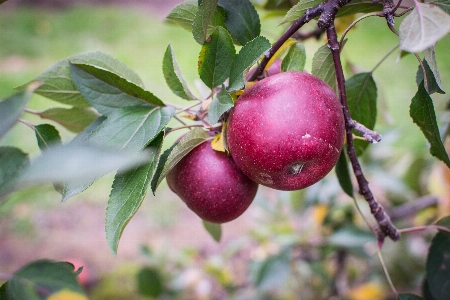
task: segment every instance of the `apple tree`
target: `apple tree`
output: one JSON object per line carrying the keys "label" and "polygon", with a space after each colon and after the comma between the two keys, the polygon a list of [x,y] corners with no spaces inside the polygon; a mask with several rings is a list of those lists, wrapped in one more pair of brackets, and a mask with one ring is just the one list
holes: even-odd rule
{"label": "apple tree", "polygon": [[[422,131],[431,155],[450,169],[450,159],[445,144],[450,132],[449,120],[439,121],[433,102],[434,93],[445,94],[436,57],[436,45],[450,30],[449,1],[410,1],[314,0],[308,1],[188,0],[175,6],[166,17],[202,46],[197,61],[199,78],[203,85],[203,93],[197,94],[184,78],[177,62],[174,46],[169,45],[161,56],[163,63],[162,75],[175,96],[187,100],[184,106],[176,105],[146,90],[140,77],[126,65],[105,53],[97,52],[82,53],[57,62],[35,78],[17,88],[18,92],[0,102],[0,139],[19,121],[32,130],[42,153],[31,161],[29,154],[14,146],[0,146],[0,204],[7,200],[7,195],[25,186],[52,182],[63,202],[85,190],[106,173],[115,172],[105,217],[106,239],[112,252],[118,251],[121,234],[149,191],[157,195],[158,187],[166,177],[169,186],[204,222],[205,228],[220,240],[220,224],[237,218],[251,205],[259,185],[281,190],[303,190],[320,181],[334,168],[342,193],[354,201],[353,208],[366,219],[365,228],[356,227],[353,217],[341,219],[321,242],[308,244],[309,248],[335,252],[340,263],[328,281],[330,288],[325,294],[314,294],[319,298],[343,296],[336,281],[354,240],[347,237],[374,241],[392,293],[398,299],[449,299],[449,282],[450,224],[447,217],[420,227],[404,227],[395,223],[406,207],[388,207],[375,196],[362,162],[375,143],[383,143],[383,137],[375,131],[378,87],[373,72],[392,53],[397,53],[400,61],[406,56],[416,56],[418,68],[416,75],[417,91],[410,103],[409,117]],[[85,299],[85,295],[74,279],[82,269],[76,270],[68,263],[41,260],[31,263],[10,276],[0,289],[0,299],[51,299],[65,296],[69,299]],[[410,232],[433,230],[439,230],[430,242],[423,282],[414,292],[423,296],[399,292],[386,267],[381,251],[387,239],[397,242]],[[386,34],[398,35],[398,44],[369,72],[361,72],[354,66],[349,71],[342,61],[354,27],[368,17],[384,17]],[[255,281],[258,286],[280,257],[314,263],[292,245],[263,263]],[[271,11],[285,29],[281,36],[267,38],[261,34],[261,20],[258,12]],[[25,111],[55,122],[74,133],[72,141],[62,144],[58,128],[49,124],[32,124],[20,118]],[[44,96],[60,104],[39,112],[28,110],[27,103],[34,93]],[[305,70],[306,52],[303,43],[310,38],[323,39],[324,45],[316,49],[310,70]],[[436,205],[435,198],[425,203],[411,198],[407,214],[416,213],[424,206]],[[362,211],[368,208],[373,218],[365,218]],[[332,220],[335,212],[331,210],[327,216]]]}

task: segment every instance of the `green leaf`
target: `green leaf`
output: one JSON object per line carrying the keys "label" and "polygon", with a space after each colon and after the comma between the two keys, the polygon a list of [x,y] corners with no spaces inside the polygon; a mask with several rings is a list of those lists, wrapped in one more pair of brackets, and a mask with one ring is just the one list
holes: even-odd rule
{"label": "green leaf", "polygon": [[[450,231],[450,216],[445,216],[447,217],[444,217],[437,221],[435,224],[440,226],[448,228]],[[443,232],[445,232],[444,230]]]}
{"label": "green leaf", "polygon": [[173,150],[175,147],[177,143],[173,144],[173,145],[163,152],[163,154],[161,155],[157,164],[157,167],[152,179],[151,184],[151,188],[154,195],[157,187],[162,180],[163,178],[160,179],[165,164],[170,154]]}
{"label": "green leaf", "polygon": [[148,297],[156,298],[163,293],[164,289],[163,282],[163,278],[158,269],[154,268],[147,267],[142,269],[141,269],[137,275],[138,290],[139,294]]}
{"label": "green leaf", "polygon": [[270,256],[262,262],[255,262],[253,268],[253,280],[258,288],[263,291],[268,291],[280,286],[287,280],[291,273],[290,269],[291,263],[289,254],[289,250],[283,250],[279,254]]}
{"label": "green leaf", "polygon": [[[359,73],[346,80],[346,86],[348,105],[352,119],[362,124],[369,129],[374,129],[377,115],[377,87],[371,73]],[[370,144],[365,141],[355,140],[355,148],[357,155],[361,155],[368,146]]]}
{"label": "green leaf", "polygon": [[5,195],[12,191],[17,180],[28,166],[29,164],[29,160],[28,155],[24,153],[19,149],[14,147],[5,146],[0,148],[0,197]]}
{"label": "green leaf", "polygon": [[102,147],[119,150],[123,150],[133,152],[141,150],[160,133],[171,119],[176,110],[172,107],[153,108],[148,106],[134,106],[116,110],[101,124],[89,135],[88,140],[89,142]]}
{"label": "green leaf", "polygon": [[7,291],[7,282],[5,282],[0,288],[0,299],[5,300],[10,300],[12,299],[8,296]]}
{"label": "green leaf", "polygon": [[42,118],[52,120],[58,123],[63,126],[70,131],[77,133],[82,131],[98,118],[98,114],[91,109],[87,108],[80,108],[76,107],[68,108],[57,107],[55,108],[51,108],[41,112],[35,113]]}
{"label": "green leaf", "polygon": [[12,279],[8,281],[6,289],[11,300],[20,300],[24,299],[31,300],[38,300],[47,299],[51,296],[55,297],[59,295],[61,299],[70,299],[68,295],[77,296],[77,299],[87,299],[86,295],[77,280],[72,264],[64,262],[56,262],[48,260],[37,260],[23,267],[15,273]]}
{"label": "green leaf", "polygon": [[293,22],[301,17],[305,14],[306,10],[315,6],[323,2],[320,0],[301,0],[288,11],[284,17],[281,23],[282,24],[290,22]]}
{"label": "green leaf", "polygon": [[192,33],[195,41],[201,45],[205,42],[215,28],[211,26],[213,23],[213,17],[216,10],[218,0],[205,0],[200,4],[192,25]]}
{"label": "green leaf", "polygon": [[224,86],[222,86],[222,88],[220,92],[213,99],[209,108],[208,113],[208,121],[213,124],[217,123],[221,115],[228,110],[234,106],[234,102],[231,96],[229,95]]}
{"label": "green leaf", "polygon": [[244,45],[259,36],[261,31],[261,26],[259,17],[257,11],[249,0],[220,0],[218,5],[224,9],[226,13],[225,23],[226,27],[233,37],[242,45]]}
{"label": "green leaf", "polygon": [[166,18],[173,21],[185,29],[192,31],[192,25],[196,14],[198,10],[198,0],[188,0],[177,5],[170,11]]}
{"label": "green leaf", "polygon": [[433,73],[426,59],[424,59],[423,62],[423,67],[420,63],[416,74],[416,82],[418,86],[422,81],[424,82],[424,86],[430,95],[437,92],[438,93],[445,94],[445,93],[440,87],[440,83],[438,83],[436,78]]}
{"label": "green leaf", "polygon": [[[143,87],[142,80],[127,66],[121,62],[110,56],[101,52],[89,52],[76,55],[58,62],[36,77],[33,81],[38,81],[43,83],[35,92],[43,96],[58,102],[77,107],[86,107],[91,106],[82,96],[73,82],[71,76],[70,64],[69,61],[76,64],[86,64],[96,66],[107,70],[118,75],[139,86]],[[23,86],[17,88],[19,89],[24,89],[25,85]]]}
{"label": "green leaf", "polygon": [[408,16],[405,17],[400,25],[399,31],[400,41],[400,49],[409,52],[420,52],[435,45],[436,42],[446,35],[450,29],[450,15],[448,14],[438,7],[432,4],[426,3],[414,2],[416,8],[410,12]]}
{"label": "green leaf", "polygon": [[303,71],[305,66],[306,58],[306,53],[304,45],[300,43],[295,43],[295,44],[291,46],[287,54],[283,60],[281,66],[281,68],[282,72],[291,71]]}
{"label": "green leaf", "polygon": [[443,161],[450,168],[450,160],[445,148],[440,137],[439,129],[437,125],[436,117],[432,100],[424,87],[423,81],[419,86],[417,93],[412,99],[410,107],[410,115],[415,123],[417,124],[430,144],[430,154]]}
{"label": "green leaf", "polygon": [[316,52],[313,57],[311,73],[325,82],[334,90],[336,91],[337,87],[336,86],[336,81],[335,70],[331,51],[330,50],[327,45],[322,45]]}
{"label": "green leaf", "polygon": [[39,156],[35,159],[23,173],[20,179],[20,183],[25,185],[46,183],[51,182],[61,182],[73,180],[79,180],[87,178],[101,176],[119,168],[125,169],[129,169],[146,162],[146,156],[144,152],[134,153],[120,152],[92,146],[93,145],[69,144],[67,145],[61,145],[53,146],[47,149]]}
{"label": "green leaf", "polygon": [[61,145],[61,138],[58,131],[57,131],[55,127],[49,124],[42,124],[40,125],[36,125],[35,128],[35,134],[39,148],[43,151],[48,149],[50,146],[55,145]]}
{"label": "green leaf", "polygon": [[33,90],[37,87],[36,83],[29,85],[28,89],[22,92],[17,93],[2,101],[0,101],[0,138],[2,138],[16,123],[22,114],[28,102],[32,95]]}
{"label": "green leaf", "polygon": [[231,67],[230,74],[228,91],[236,91],[244,87],[244,81],[245,73],[252,65],[256,63],[261,56],[271,47],[269,40],[262,36],[259,36],[254,39],[243,46],[236,57]]}
{"label": "green leaf", "polygon": [[210,138],[210,137],[203,129],[199,128],[195,128],[190,131],[169,151],[164,153],[162,157],[160,157],[164,160],[164,164],[162,167],[162,161],[159,162],[158,168],[152,181],[152,191],[154,192],[161,182],[166,176],[169,171],[186,155],[193,149]]}
{"label": "green leaf", "polygon": [[203,44],[199,57],[198,64],[199,65],[198,72],[201,79],[208,87],[212,89],[215,87],[220,85],[229,77],[231,65],[235,58],[236,54],[232,39],[228,32],[223,27],[217,27],[211,36],[211,40]]}
{"label": "green leaf", "polygon": [[419,296],[413,294],[409,294],[401,293],[402,294],[398,294],[397,300],[425,300],[425,299]]}
{"label": "green leaf", "polygon": [[[61,202],[64,202],[71,197],[76,195],[87,189],[90,186],[101,176],[93,176],[84,178],[80,180],[74,180],[68,181],[64,183],[64,187],[62,192],[62,196]],[[87,141],[89,135],[102,123],[106,120],[107,117],[101,116],[90,125],[82,132],[75,137],[69,144],[75,145],[78,144],[84,145]]]}
{"label": "green leaf", "polygon": [[328,237],[328,244],[332,246],[347,248],[363,248],[367,243],[372,242],[376,242],[376,237],[371,232],[365,231],[353,226],[347,226],[349,227],[344,227],[336,231]]}
{"label": "green leaf", "polygon": [[[440,73],[438,69],[436,57],[435,46],[431,46],[433,47],[428,48],[423,51],[424,57],[428,64],[433,74],[437,84],[438,84],[440,89],[442,88],[441,82]],[[443,91],[440,92],[444,93]]]}
{"label": "green leaf", "polygon": [[352,1],[347,4],[339,10],[336,16],[337,18],[345,16],[352,15],[358,13],[368,13],[378,11],[382,12],[383,8],[383,7],[381,3],[368,3],[364,1],[366,0],[359,0],[355,1]]}
{"label": "green leaf", "polygon": [[450,235],[443,232],[438,232],[432,240],[427,258],[426,267],[427,276],[426,279],[432,296],[437,300],[441,300],[448,299],[448,295],[450,294]]}
{"label": "green leaf", "polygon": [[436,4],[439,7],[448,14],[450,14],[450,1],[448,0],[443,0],[441,1],[433,1],[432,3]]}
{"label": "green leaf", "polygon": [[350,175],[347,161],[345,153],[345,147],[341,152],[340,156],[335,167],[336,174],[340,185],[344,192],[352,198],[354,197],[353,186]]}
{"label": "green leaf", "polygon": [[197,99],[191,92],[188,87],[182,75],[175,56],[172,46],[169,44],[164,55],[163,62],[163,74],[165,78],[167,84],[174,94],[184,99],[188,100],[192,100]]}
{"label": "green leaf", "polygon": [[150,92],[144,90],[140,87],[120,76],[105,69],[101,69],[91,65],[71,64],[71,73],[73,81],[85,99],[99,112],[106,115],[111,114],[114,110],[129,106],[148,105],[149,107],[160,106],[165,106],[164,103]]}
{"label": "green leaf", "polygon": [[138,210],[147,193],[150,181],[154,172],[160,155],[164,137],[164,132],[161,132],[146,148],[146,153],[149,163],[124,172],[119,170],[115,177],[109,199],[106,212],[106,219],[105,223],[106,237],[109,246],[113,253],[117,255],[117,250],[120,238],[125,227]]}
{"label": "green leaf", "polygon": [[221,224],[211,223],[203,220],[202,222],[204,227],[206,230],[216,242],[220,242],[222,234],[222,229]]}

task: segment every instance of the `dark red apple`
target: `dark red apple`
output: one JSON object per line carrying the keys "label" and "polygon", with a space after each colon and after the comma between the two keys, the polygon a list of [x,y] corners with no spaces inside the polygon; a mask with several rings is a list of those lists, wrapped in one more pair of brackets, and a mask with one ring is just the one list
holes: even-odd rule
{"label": "dark red apple", "polygon": [[295,190],[304,188],[313,184],[320,180],[331,170],[338,160],[343,144],[345,131],[343,112],[339,101],[334,91],[324,82],[315,76],[303,72],[294,71],[277,74],[263,79],[247,89],[238,99],[229,117],[227,131],[227,141],[230,152],[237,166],[249,177],[257,183],[279,190]]}
{"label": "dark red apple", "polygon": [[241,215],[249,206],[253,200],[257,191],[258,185],[242,173],[238,168],[231,157],[222,152],[219,152],[212,149],[210,142],[205,142],[195,148],[190,152],[168,173],[166,178],[170,189],[174,192],[185,202],[187,206],[201,218],[206,221],[214,223],[223,223],[233,220]]}

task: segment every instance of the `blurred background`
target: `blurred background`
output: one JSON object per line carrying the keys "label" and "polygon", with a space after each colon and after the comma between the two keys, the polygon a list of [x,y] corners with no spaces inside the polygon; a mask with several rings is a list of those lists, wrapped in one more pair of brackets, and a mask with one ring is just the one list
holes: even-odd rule
{"label": "blurred background", "polygon": [[[103,177],[87,190],[61,204],[59,195],[50,185],[29,188],[13,193],[0,207],[0,273],[11,273],[34,259],[69,260],[84,267],[82,280],[92,299],[141,299],[139,280],[154,289],[147,294],[159,299],[323,299],[337,288],[343,289],[346,299],[388,299],[391,293],[377,256],[376,243],[356,210],[352,200],[342,192],[333,171],[321,182],[303,191],[281,192],[261,187],[253,205],[239,219],[223,225],[223,237],[217,244],[203,228],[201,220],[193,213],[163,183],[155,195],[149,194],[123,233],[116,256],[108,249],[104,231],[104,216],[113,174]],[[102,51],[122,61],[140,75],[147,89],[162,99],[180,105],[185,105],[166,85],[161,71],[163,54],[168,44],[172,44],[181,70],[194,91],[198,85],[197,60],[200,47],[188,32],[164,20],[172,7],[181,2],[174,0],[137,0],[133,1],[91,0],[78,1],[60,0],[10,0],[0,6],[0,100],[14,93],[14,88],[27,82],[61,59],[86,51]],[[388,208],[412,202],[430,194],[441,203],[394,221],[401,227],[426,224],[450,212],[450,176],[447,168],[430,156],[424,136],[409,117],[409,103],[417,90],[415,74],[419,64],[412,54],[399,59],[398,49],[373,73],[378,86],[378,117],[376,129],[383,135],[383,142],[370,147],[362,159],[367,176],[377,197]],[[372,69],[388,51],[398,43],[398,38],[387,29],[384,18],[365,19],[350,33],[342,55],[347,75]],[[396,244],[387,241],[383,252],[396,287],[400,290],[415,292],[420,290],[430,233],[409,234]],[[17,124],[0,143],[19,147],[33,156],[39,153],[33,132],[22,124]],[[450,47],[450,39],[447,35],[438,45],[436,52],[444,90],[450,91],[450,62],[446,52]],[[286,28],[278,25],[281,19],[277,14],[260,11],[262,34],[274,42]],[[450,119],[447,109],[448,95],[433,95],[439,124],[443,129]],[[313,53],[326,42],[322,39],[304,41],[308,57],[306,70],[310,72]],[[29,109],[42,110],[58,104],[35,94],[29,105]],[[56,125],[66,142],[73,138],[73,134]],[[49,122],[27,114],[23,117],[34,124]],[[358,198],[364,214],[372,222],[367,206]]]}

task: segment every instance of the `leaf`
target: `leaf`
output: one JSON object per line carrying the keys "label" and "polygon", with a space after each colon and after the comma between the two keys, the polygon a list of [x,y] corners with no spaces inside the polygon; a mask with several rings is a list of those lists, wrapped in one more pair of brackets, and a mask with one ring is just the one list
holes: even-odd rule
{"label": "leaf", "polygon": [[2,101],[0,101],[0,138],[2,138],[16,123],[22,114],[26,106],[32,95],[33,91],[39,85],[36,82],[29,85],[26,91],[17,93]]}
{"label": "leaf", "polygon": [[29,159],[27,154],[23,153],[20,149],[14,147],[4,146],[0,148],[0,197],[4,196],[13,190],[14,185],[16,181],[27,167],[28,167],[29,163]]}
{"label": "leaf", "polygon": [[[440,226],[448,228],[450,231],[450,216],[445,216],[447,217],[444,217],[438,220],[435,224]],[[447,231],[442,231],[445,232]]]}
{"label": "leaf", "polygon": [[336,91],[336,81],[335,70],[331,51],[330,50],[327,45],[322,45],[317,51],[314,55],[312,63],[312,68],[311,73],[325,82],[334,90]]}
{"label": "leaf", "polygon": [[208,30],[212,24],[212,20],[216,9],[218,0],[205,0],[198,6],[198,10],[194,19],[192,26],[192,33],[195,41],[201,45],[205,42],[213,30]]}
{"label": "leaf", "polygon": [[436,4],[439,7],[448,14],[450,14],[450,1],[448,0],[443,0],[441,1],[433,1],[432,3]]}
{"label": "leaf", "polygon": [[[157,171],[154,183],[152,179],[152,187],[153,193],[161,182],[172,168],[186,155],[193,149],[210,138],[210,137],[203,129],[199,128],[194,128],[185,135],[173,148],[168,155],[160,172]],[[158,165],[158,170],[160,167]]]}
{"label": "leaf", "polygon": [[4,282],[0,288],[0,299],[5,300],[10,300],[12,299],[8,296],[7,291],[7,282],[5,282],[5,284]]}
{"label": "leaf", "polygon": [[378,11],[382,11],[383,7],[381,3],[368,3],[363,1],[365,0],[356,0],[358,1],[353,1],[347,4],[339,10],[336,16],[338,18],[359,13],[368,13]]}
{"label": "leaf", "polygon": [[216,242],[220,242],[222,234],[222,229],[221,224],[211,223],[203,220],[202,222],[204,227],[206,230]]}
{"label": "leaf", "polygon": [[146,164],[124,172],[120,169],[115,177],[109,199],[106,212],[106,219],[105,223],[106,237],[109,246],[113,253],[117,255],[117,250],[120,238],[125,227],[138,210],[147,193],[150,181],[154,172],[160,155],[164,137],[164,132],[161,132],[150,144],[146,149],[147,160],[150,161]]}
{"label": "leaf", "polygon": [[335,168],[336,174],[340,185],[344,192],[352,198],[354,197],[353,185],[351,179],[350,175],[347,161],[345,153],[345,149],[343,149],[337,162]]}
{"label": "leaf", "polygon": [[49,148],[36,158],[23,173],[20,179],[20,183],[25,185],[52,182],[62,182],[72,180],[79,180],[92,177],[101,176],[119,168],[127,169],[132,168],[145,162],[147,156],[143,153],[131,153],[108,150],[90,145],[70,144],[68,145],[60,145]]}
{"label": "leaf", "polygon": [[177,142],[163,152],[159,159],[156,170],[153,176],[151,183],[151,188],[154,195],[157,187],[160,183],[164,177],[160,179],[165,164],[170,154],[173,150],[177,144]]}
{"label": "leaf", "polygon": [[259,36],[254,39],[246,44],[242,47],[232,65],[230,71],[229,86],[228,88],[229,92],[236,91],[244,87],[244,74],[252,65],[256,63],[261,56],[268,50],[270,49],[271,45],[269,41],[264,36]]}
{"label": "leaf", "polygon": [[170,11],[166,18],[173,21],[185,29],[192,31],[192,24],[194,20],[196,14],[198,10],[198,0],[188,0],[177,5]]}
{"label": "leaf", "polygon": [[141,269],[137,275],[138,291],[140,295],[148,297],[156,298],[162,294],[164,290],[163,282],[163,278],[158,269],[149,267]]}
{"label": "leaf", "polygon": [[281,68],[282,72],[291,71],[303,71],[305,66],[306,58],[306,53],[304,45],[300,43],[295,43],[295,44],[291,46],[286,56],[285,57],[282,61]]}
{"label": "leaf", "polygon": [[135,152],[141,150],[161,132],[174,115],[175,109],[172,107],[153,108],[148,106],[136,106],[132,107],[126,107],[116,110],[88,136],[88,141],[93,144],[103,147],[117,150]]}
{"label": "leaf", "polygon": [[415,1],[415,9],[410,12],[408,16],[406,16],[400,25],[399,31],[400,43],[400,49],[404,51],[413,52],[420,52],[435,45],[436,42],[446,35],[450,29],[450,16],[441,9],[433,4],[423,3]]}
{"label": "leaf", "polygon": [[[12,279],[8,281],[6,289],[11,300],[19,300],[23,299],[32,300],[38,300],[45,299],[54,300],[58,299],[77,300],[87,300],[86,295],[76,279],[76,275],[72,264],[64,262],[56,262],[48,260],[37,260],[23,267],[15,273]],[[65,294],[65,298],[60,297]]]}
{"label": "leaf", "polygon": [[412,294],[400,293],[402,294],[398,294],[397,300],[425,300],[425,299],[419,296]]}
{"label": "leaf", "polygon": [[257,11],[249,0],[219,0],[218,5],[224,9],[226,13],[225,23],[226,27],[233,37],[242,45],[244,45],[259,36],[261,31],[261,26],[259,17]]}
{"label": "leaf", "polygon": [[199,63],[198,73],[203,82],[211,89],[222,84],[229,76],[231,65],[235,58],[236,54],[232,39],[228,32],[223,27],[217,27],[211,36],[211,40],[203,44],[199,57],[198,63]]}
{"label": "leaf", "polygon": [[370,232],[365,231],[353,226],[347,226],[349,227],[344,227],[336,231],[328,237],[328,244],[332,246],[338,247],[349,248],[359,248],[364,247],[367,243],[371,242],[375,242],[376,240],[375,236]]}
{"label": "leaf", "polygon": [[443,161],[450,168],[450,160],[445,148],[440,137],[439,129],[437,125],[436,117],[432,100],[428,94],[424,87],[423,81],[419,86],[417,93],[412,99],[410,107],[410,115],[415,123],[417,124],[430,144],[430,154]]}
{"label": "leaf", "polygon": [[[121,62],[110,56],[101,52],[89,52],[76,55],[58,62],[33,79],[32,81],[39,81],[43,83],[35,92],[38,94],[55,101],[77,107],[86,107],[91,106],[82,96],[73,82],[71,77],[71,73],[69,61],[76,64],[86,64],[96,66],[107,70],[118,75],[139,86],[143,87],[142,80],[127,66]],[[22,89],[26,86],[22,86],[17,89]]]}
{"label": "leaf", "polygon": [[55,127],[49,124],[42,124],[40,125],[36,125],[35,128],[35,134],[39,148],[43,151],[49,148],[50,146],[55,145],[61,145],[61,138],[58,131],[57,131]]}
{"label": "leaf", "polygon": [[[430,95],[437,92],[438,93],[444,94],[445,93],[440,87],[427,61],[427,60],[424,59],[422,64],[419,64],[419,66],[416,75],[416,82],[418,86],[419,86],[422,81],[424,82],[424,86]],[[426,76],[423,75],[425,74]]]}
{"label": "leaf", "polygon": [[[72,180],[64,183],[64,187],[62,193],[63,199],[62,197],[61,202],[65,202],[69,198],[80,193],[86,189],[94,183],[101,175],[99,176],[87,177],[80,180]],[[75,145],[78,144],[84,145],[86,142],[88,137],[100,124],[106,120],[106,117],[101,116],[87,127],[84,131],[78,134],[69,144]]]}
{"label": "leaf", "polygon": [[163,62],[163,74],[165,78],[167,84],[174,94],[184,99],[188,100],[192,100],[197,99],[191,92],[188,87],[182,75],[175,56],[172,46],[169,44],[164,55]]}
{"label": "leaf", "polygon": [[225,88],[225,86],[222,86],[222,88],[220,92],[213,99],[209,108],[208,112],[208,116],[207,118],[210,123],[215,124],[217,123],[222,114],[230,109],[234,106],[234,102],[232,98],[228,93]]}
{"label": "leaf", "polygon": [[158,106],[165,106],[163,102],[151,93],[142,89],[141,87],[105,69],[101,69],[91,65],[71,64],[70,67],[73,81],[80,92],[83,96],[99,113],[107,115],[112,113],[114,110],[129,106],[146,105],[151,107]]}
{"label": "leaf", "polygon": [[[442,89],[440,74],[438,68],[435,53],[435,47],[431,47],[423,51],[425,59],[424,60],[425,68],[422,72],[422,77],[424,71],[427,75],[427,80],[424,82],[427,82],[426,87],[429,94],[436,92],[443,94],[446,94]],[[421,80],[416,83],[419,85]]]}
{"label": "leaf", "polygon": [[443,232],[438,232],[431,241],[426,263],[426,269],[427,275],[426,279],[431,293],[436,300],[441,300],[448,299],[448,295],[450,294],[450,235]]}
{"label": "leaf", "polygon": [[288,11],[280,24],[282,24],[295,21],[304,15],[307,9],[311,8],[323,2],[320,0],[301,0]]}
{"label": "leaf", "polygon": [[211,146],[213,150],[221,152],[225,152],[226,154],[226,151],[224,143],[224,139],[221,133],[220,133],[216,135],[211,142]]}
{"label": "leaf", "polygon": [[288,250],[283,250],[279,254],[270,256],[262,262],[256,263],[256,267],[254,267],[253,276],[255,284],[258,288],[263,291],[267,291],[280,286],[286,281],[291,273],[290,268],[291,263]]}
{"label": "leaf", "polygon": [[[345,86],[346,86],[348,106],[351,114],[352,119],[362,124],[369,129],[374,129],[377,115],[377,87],[371,73],[359,73],[346,80]],[[355,149],[358,156],[362,154],[369,144],[369,143],[365,141],[355,140]]]}
{"label": "leaf", "polygon": [[41,112],[35,113],[42,118],[54,121],[63,126],[68,130],[73,132],[78,133],[82,131],[98,118],[98,114],[94,111],[92,109],[75,107],[70,108],[54,107]]}

